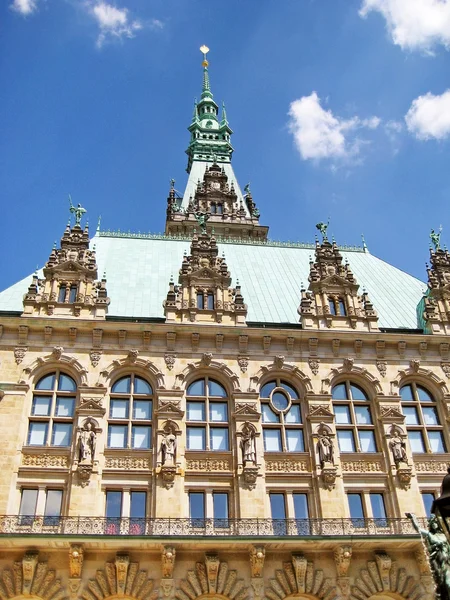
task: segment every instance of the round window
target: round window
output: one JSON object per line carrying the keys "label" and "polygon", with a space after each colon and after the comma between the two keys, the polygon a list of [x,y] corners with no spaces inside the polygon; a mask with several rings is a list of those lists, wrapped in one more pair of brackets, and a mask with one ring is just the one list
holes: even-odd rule
{"label": "round window", "polygon": [[290,400],[286,393],[282,390],[280,388],[276,388],[272,393],[271,398],[271,404],[276,410],[281,412],[286,410],[290,404]]}

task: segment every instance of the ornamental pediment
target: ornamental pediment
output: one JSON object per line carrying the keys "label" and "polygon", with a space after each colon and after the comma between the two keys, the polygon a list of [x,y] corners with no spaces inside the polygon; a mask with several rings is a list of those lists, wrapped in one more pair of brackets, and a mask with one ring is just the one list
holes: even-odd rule
{"label": "ornamental pediment", "polygon": [[321,279],[319,283],[322,287],[326,286],[329,288],[343,289],[342,288],[358,289],[359,286],[354,284],[350,284],[349,281],[344,278],[335,274]]}
{"label": "ornamental pediment", "polygon": [[54,266],[45,268],[43,273],[57,273],[63,276],[65,273],[72,274],[75,272],[86,274],[90,274],[91,276],[95,277],[95,273],[91,270],[85,267],[78,262],[72,261],[65,261]]}

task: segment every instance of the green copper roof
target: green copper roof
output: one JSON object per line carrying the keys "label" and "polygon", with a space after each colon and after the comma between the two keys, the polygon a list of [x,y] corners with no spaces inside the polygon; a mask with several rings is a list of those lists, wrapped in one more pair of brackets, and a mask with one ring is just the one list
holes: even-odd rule
{"label": "green copper roof", "polygon": [[[101,234],[95,236],[91,243],[96,245],[99,273],[106,271],[108,295],[111,299],[108,316],[144,318],[164,317],[162,303],[166,296],[171,274],[177,282],[184,251],[189,252],[190,242],[183,240],[118,237]],[[248,306],[248,320],[255,322],[299,324],[297,309],[299,304],[301,283],[307,284],[309,271],[309,257],[314,254],[314,249],[276,245],[256,245],[232,243],[219,243],[220,255],[223,251],[234,282],[239,279],[245,301]],[[367,252],[359,251],[342,251],[343,258],[348,260],[362,292],[363,286],[368,291],[379,316],[379,327],[414,329],[418,327],[416,309],[425,288],[424,283]],[[23,295],[31,282],[31,275],[0,293],[0,311],[21,311]]]}

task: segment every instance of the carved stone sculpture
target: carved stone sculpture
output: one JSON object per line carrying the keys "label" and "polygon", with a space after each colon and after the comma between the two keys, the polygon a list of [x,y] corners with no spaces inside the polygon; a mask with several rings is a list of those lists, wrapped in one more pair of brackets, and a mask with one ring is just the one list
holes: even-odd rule
{"label": "carved stone sculpture", "polygon": [[319,457],[319,461],[322,469],[328,464],[334,465],[334,448],[333,441],[328,430],[323,427],[319,432],[317,443],[317,450]]}
{"label": "carved stone sculpture", "polygon": [[175,466],[176,444],[176,435],[171,431],[167,431],[162,440],[161,444],[162,466]]}
{"label": "carved stone sculpture", "polygon": [[85,422],[83,427],[79,428],[78,448],[79,450],[79,464],[92,464],[95,455],[96,441],[96,435],[92,422],[89,420]]}
{"label": "carved stone sculpture", "polygon": [[256,456],[255,435],[255,431],[253,427],[249,424],[245,423],[242,429],[242,434],[240,446],[241,446],[243,463],[244,467],[248,465],[256,465]]}
{"label": "carved stone sculpture", "polygon": [[389,447],[391,451],[393,459],[397,467],[401,463],[408,463],[406,451],[406,445],[405,441],[401,436],[401,431],[396,427],[391,428],[391,437],[389,441]]}

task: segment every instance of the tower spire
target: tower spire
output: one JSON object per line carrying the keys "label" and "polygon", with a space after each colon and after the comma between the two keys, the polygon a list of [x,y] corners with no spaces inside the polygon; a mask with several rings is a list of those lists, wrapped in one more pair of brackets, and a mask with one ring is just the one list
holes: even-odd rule
{"label": "tower spire", "polygon": [[202,45],[200,50],[203,54],[203,60],[202,64],[203,68],[203,83],[202,90],[201,99],[209,98],[213,97],[211,92],[210,85],[209,77],[208,68],[209,63],[207,59],[207,53],[209,52],[209,48],[206,45]]}

